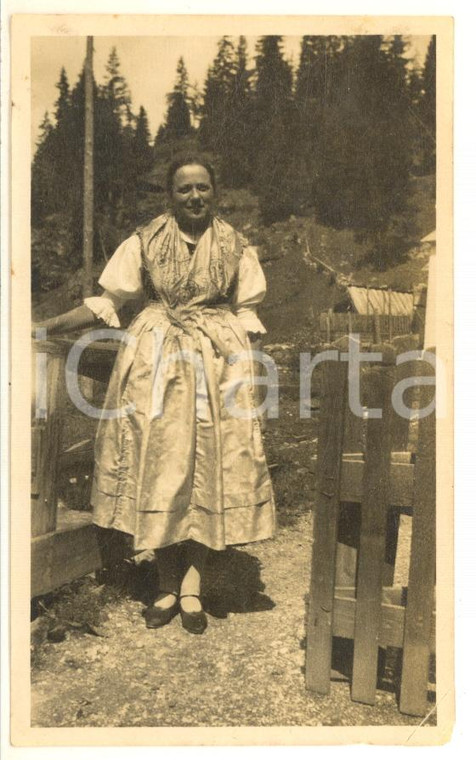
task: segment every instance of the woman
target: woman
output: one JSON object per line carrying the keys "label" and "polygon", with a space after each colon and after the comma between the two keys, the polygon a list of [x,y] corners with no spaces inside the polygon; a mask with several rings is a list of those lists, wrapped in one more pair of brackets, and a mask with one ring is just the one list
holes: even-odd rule
{"label": "woman", "polygon": [[250,341],[266,331],[256,316],[256,306],[264,297],[266,285],[255,249],[235,230],[212,212],[216,192],[214,168],[198,159],[191,158],[171,164],[166,182],[172,209],[138,230],[116,250],[98,281],[104,289],[103,295],[86,299],[83,306],[41,324],[52,334],[101,322],[119,328],[117,312],[127,301],[147,297],[147,304],[128,329],[128,341],[121,344],[106,395],[105,409],[122,409],[121,415],[104,413],[98,427],[95,450],[95,470],[92,494],[93,522],[104,528],[113,528],[133,535],[136,550],[155,549],[160,583],[156,599],[145,611],[146,626],[156,628],[165,625],[180,611],[183,626],[192,633],[203,633],[208,623],[200,601],[201,580],[209,547],[219,551],[231,544],[243,544],[273,536],[275,516],[272,488],[262,445],[260,425],[255,412]]}

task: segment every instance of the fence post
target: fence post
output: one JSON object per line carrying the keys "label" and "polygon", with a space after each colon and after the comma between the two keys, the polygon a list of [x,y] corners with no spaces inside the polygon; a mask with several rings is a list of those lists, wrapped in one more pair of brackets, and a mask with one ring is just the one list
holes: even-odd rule
{"label": "fence post", "polygon": [[[402,680],[400,696],[400,709],[403,713],[420,716],[425,715],[427,710],[427,689],[429,666],[431,632],[434,597],[436,551],[436,448],[436,432],[435,412],[418,421],[418,443],[414,477],[413,521],[407,607],[406,608],[403,653]],[[434,387],[425,385],[420,387],[420,408],[427,406],[431,401],[435,391]],[[434,370],[427,363],[424,374],[430,375]]]}
{"label": "fence post", "polygon": [[317,500],[314,520],[310,591],[307,631],[306,687],[326,695],[330,689],[332,649],[332,620],[334,596],[337,532],[340,496],[340,479],[342,456],[345,410],[347,402],[347,363],[340,361],[332,361],[325,364],[322,371],[322,393],[318,432],[318,476]]}
{"label": "fence post", "polygon": [[391,351],[386,366],[373,367],[368,370],[367,387],[373,406],[382,409],[382,418],[368,418],[363,486],[360,543],[357,576],[357,585],[352,686],[352,699],[369,704],[375,703],[378,659],[378,646],[382,611],[381,607],[386,543],[387,511],[390,504],[390,478],[392,439],[391,397],[394,377],[394,355]]}
{"label": "fence post", "polygon": [[[57,488],[58,480],[57,473],[60,450],[65,396],[64,383],[65,358],[63,348],[50,341],[41,341],[34,344],[36,387],[33,388],[34,396],[32,435],[32,481],[31,504],[31,529],[33,538],[54,531],[56,527],[57,507]],[[41,416],[35,416],[38,390],[45,403],[43,409],[39,410]],[[41,354],[46,357],[46,373],[38,372],[39,364],[37,360],[42,358]],[[39,388],[39,382],[46,382],[46,389]]]}

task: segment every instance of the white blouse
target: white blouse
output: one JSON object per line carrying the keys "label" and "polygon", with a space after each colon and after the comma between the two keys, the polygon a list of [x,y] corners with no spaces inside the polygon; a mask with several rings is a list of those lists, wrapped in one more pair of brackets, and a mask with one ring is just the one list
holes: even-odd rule
{"label": "white blouse", "polygon": [[[112,327],[121,327],[117,313],[126,302],[141,298],[143,294],[141,271],[141,254],[139,236],[133,235],[124,241],[117,249],[107,264],[98,281],[104,291],[100,296],[84,298],[85,305],[98,317]],[[238,270],[238,280],[232,304],[233,310],[247,332],[265,334],[266,330],[256,314],[256,307],[263,299],[266,293],[266,281],[254,246],[245,246]],[[183,235],[188,242],[189,238]]]}

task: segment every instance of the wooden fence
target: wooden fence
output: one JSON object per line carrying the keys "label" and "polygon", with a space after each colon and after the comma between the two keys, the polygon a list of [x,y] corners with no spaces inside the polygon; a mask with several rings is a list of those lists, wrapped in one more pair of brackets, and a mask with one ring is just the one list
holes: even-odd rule
{"label": "wooden fence", "polygon": [[420,332],[424,327],[411,316],[404,315],[378,314],[374,313],[368,315],[351,312],[336,313],[330,310],[319,315],[319,336],[322,341],[329,344],[351,333],[358,333],[362,343],[379,343],[383,341],[392,341],[394,337],[407,335],[414,331]]}
{"label": "wooden fence", "polygon": [[[354,415],[348,405],[348,363],[345,359],[322,364],[320,416],[318,434],[318,496],[314,519],[314,536],[307,632],[306,683],[309,689],[326,695],[330,689],[333,646],[337,637],[353,640],[351,695],[353,700],[373,704],[376,697],[379,655],[387,646],[403,649],[399,706],[402,713],[426,715],[430,655],[435,649],[434,585],[435,581],[435,413],[423,416],[416,427],[393,410],[392,392],[397,382],[423,374],[428,377],[435,372],[423,359],[396,365],[397,354],[416,347],[417,338],[407,337],[395,341],[396,345],[373,346],[372,351],[383,351],[383,361],[378,364],[361,364],[361,395],[366,407],[383,409],[381,418],[370,415],[367,419]],[[394,586],[393,579],[399,534],[399,517],[401,513],[413,515],[408,585]],[[420,408],[427,407],[435,394],[431,384],[408,390],[405,399],[407,406],[417,402]],[[330,348],[336,348],[340,360],[344,348],[341,341]]]}
{"label": "wooden fence", "polygon": [[[34,344],[37,371],[44,367],[46,393],[38,399],[38,394],[34,394],[34,403],[32,431],[31,528],[32,535],[31,552],[31,597],[47,593],[68,582],[104,566],[105,551],[99,540],[99,533],[91,523],[91,512],[62,509],[58,507],[58,489],[60,470],[77,456],[75,451],[63,453],[62,448],[62,436],[66,398],[65,377],[66,356],[74,341],[63,339],[39,341]],[[103,381],[108,379],[117,348],[111,343],[96,343],[89,346],[83,353],[79,368],[80,375]],[[85,453],[91,460],[92,450]],[[38,405],[44,407],[36,411]]]}

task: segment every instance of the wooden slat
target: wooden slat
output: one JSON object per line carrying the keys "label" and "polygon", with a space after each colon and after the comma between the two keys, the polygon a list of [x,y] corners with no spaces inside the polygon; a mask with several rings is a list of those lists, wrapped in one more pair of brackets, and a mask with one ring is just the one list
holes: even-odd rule
{"label": "wooden slat", "polygon": [[87,513],[76,513],[68,520],[63,519],[61,529],[33,539],[31,546],[31,597],[48,593],[64,584],[102,567],[102,563],[95,526],[91,524],[91,515]]}
{"label": "wooden slat", "polygon": [[339,509],[339,486],[342,455],[344,416],[346,401],[347,367],[345,362],[326,362],[322,372],[322,392],[318,434],[318,478],[317,499],[314,521],[309,608],[307,630],[306,687],[326,695],[330,688],[332,644],[332,615],[334,592],[337,528]]}
{"label": "wooden slat", "polygon": [[328,328],[327,326],[328,334],[328,343],[331,343],[334,339],[335,338],[334,331],[334,326],[335,318],[334,320],[335,315],[333,313],[331,309],[329,309],[327,315],[327,322]]}
{"label": "wooden slat", "polygon": [[[392,462],[391,466],[389,502],[391,506],[403,508],[408,508],[413,506],[413,479],[414,465],[410,463],[400,462]],[[341,480],[341,488],[340,495],[341,501],[356,502],[358,503],[362,501],[363,493],[363,480],[365,465],[363,461],[345,458],[342,463]]]}
{"label": "wooden slat", "polygon": [[[435,414],[433,413],[419,421],[418,444],[415,472],[414,516],[413,521],[407,610],[405,628],[400,709],[404,713],[414,715],[425,715],[427,710],[427,683],[429,664],[433,594],[435,581],[436,539],[435,513],[436,487]],[[434,388],[430,386],[422,386],[420,390],[420,409],[430,403],[434,395]],[[431,375],[430,366],[425,364],[424,374]]]}
{"label": "wooden slat", "polygon": [[381,314],[374,313],[373,317],[374,325],[374,341],[376,344],[380,344],[382,339],[381,330]]}
{"label": "wooden slat", "polygon": [[[357,567],[357,556],[360,538],[360,505],[353,503],[341,502],[340,511],[336,560],[336,584],[340,586],[349,586],[356,585]],[[389,508],[388,514],[386,536],[385,559],[383,575],[383,582],[386,587],[392,585],[394,578],[401,510]]]}
{"label": "wooden slat", "polygon": [[[360,510],[353,498],[343,499],[342,478],[341,472],[341,505],[339,518],[337,551],[336,560],[336,581],[338,585],[356,583],[357,560],[361,529]],[[350,404],[346,406],[344,433],[344,442],[345,460],[351,458],[364,463],[365,456],[367,421],[363,415],[357,415],[351,410]],[[359,404],[363,407],[372,406],[371,391],[368,387],[369,381],[369,365],[365,363],[359,366]],[[356,315],[360,319],[362,315]],[[360,502],[361,498],[355,500]]]}
{"label": "wooden slat", "polygon": [[41,471],[41,454],[43,446],[44,426],[34,425],[31,431],[32,446],[31,447],[31,499],[38,499],[40,491],[41,483],[40,473]]}
{"label": "wooden slat", "polygon": [[[393,428],[393,448],[403,451],[408,448],[409,440],[409,420],[399,414],[392,408],[394,419],[392,424]],[[418,349],[418,345],[419,339],[417,335],[406,335],[394,338],[393,342],[397,355]],[[412,360],[400,364],[396,366],[395,375],[395,385],[400,382],[416,375],[418,363],[417,360]],[[407,407],[411,409],[413,401],[416,397],[416,390],[414,387],[408,389],[404,394],[404,401]]]}
{"label": "wooden slat", "polygon": [[377,314],[377,321],[374,315],[358,314],[354,312],[336,313],[328,312],[320,315],[319,330],[321,338],[328,343],[352,332],[360,335],[361,342],[379,342],[383,340],[390,340],[399,335],[409,335],[412,331],[412,317],[405,315],[399,315]]}
{"label": "wooden slat", "polygon": [[366,456],[363,485],[362,514],[358,571],[357,597],[355,623],[352,687],[352,699],[370,704],[375,703],[377,677],[378,649],[381,620],[381,599],[386,540],[387,510],[390,500],[391,432],[391,394],[393,386],[394,367],[372,367],[368,374],[370,396],[375,407],[382,409],[382,419],[372,418],[368,419]]}
{"label": "wooden slat", "polygon": [[[115,360],[120,343],[117,341],[95,341],[87,346],[82,352],[78,368],[78,373],[83,376],[88,377],[103,382],[108,382]],[[74,344],[76,339],[63,337],[48,341],[36,341],[36,351],[42,351],[55,352],[66,357]]]}
{"label": "wooden slat", "polygon": [[[390,589],[384,588],[381,618],[379,634],[379,644],[383,647],[391,647],[402,648],[404,640],[405,608],[398,599],[387,592],[392,591],[400,592],[400,589]],[[337,637],[352,639],[354,635],[355,621],[356,600],[352,595],[353,589],[347,589],[344,596],[344,590],[337,588],[334,602],[333,621],[333,635]],[[435,640],[436,616],[434,611],[431,617],[431,628],[429,646],[431,653],[435,652]],[[402,596],[398,592],[396,596]]]}
{"label": "wooden slat", "polygon": [[386,534],[385,555],[385,559],[382,582],[384,586],[390,586],[393,584],[398,543],[400,520],[400,510],[393,508],[389,508],[387,514]]}
{"label": "wooden slat", "polygon": [[60,454],[65,395],[64,374],[65,359],[62,352],[53,343],[45,341],[40,345],[47,357],[46,382],[46,419],[34,419],[32,427],[32,469],[34,469],[34,477],[32,485],[31,512],[31,531],[33,537],[45,534],[54,530],[56,525],[57,488],[58,481],[57,474],[57,465]]}

